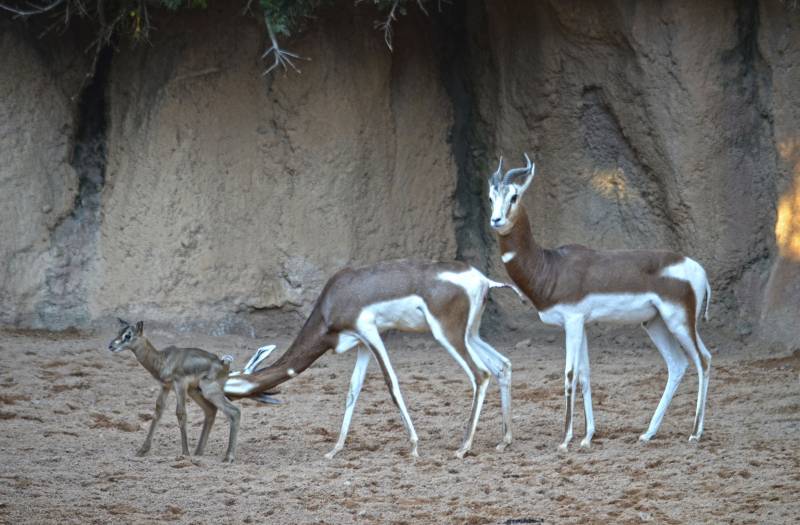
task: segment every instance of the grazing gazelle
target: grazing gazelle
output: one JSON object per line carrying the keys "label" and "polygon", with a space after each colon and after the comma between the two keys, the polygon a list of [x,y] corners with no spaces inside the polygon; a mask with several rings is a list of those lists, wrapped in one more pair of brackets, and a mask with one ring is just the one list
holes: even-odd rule
{"label": "grazing gazelle", "polygon": [[641,441],[649,441],[656,432],[690,359],[697,369],[699,384],[695,419],[690,441],[698,441],[702,434],[711,358],[697,331],[697,324],[705,298],[707,315],[710,288],[706,273],[699,263],[678,253],[658,250],[624,250],[600,251],[577,245],[568,245],[553,249],[543,249],[535,241],[521,197],[533,180],[535,167],[525,154],[526,166],[502,173],[502,157],[497,170],[490,178],[489,192],[492,209],[490,224],[498,236],[502,260],[511,278],[534,303],[543,322],[564,327],[566,338],[565,391],[566,404],[565,435],[560,448],[566,449],[573,435],[572,424],[576,385],[579,380],[583,394],[586,434],[580,446],[589,447],[595,428],[592,410],[589,362],[585,329],[585,323],[596,321],[642,324],[667,364],[668,376],[666,387],[646,432],[639,437]]}
{"label": "grazing gazelle", "polygon": [[166,399],[171,389],[175,390],[177,397],[177,408],[176,413],[180,429],[182,453],[189,456],[186,423],[186,401],[187,395],[201,407],[205,417],[195,454],[202,455],[218,409],[223,411],[230,422],[230,430],[228,447],[224,458],[225,462],[233,462],[241,411],[225,397],[222,387],[229,374],[230,356],[226,356],[221,359],[213,354],[197,348],[179,348],[170,346],[161,351],[156,350],[143,333],[143,322],[140,321],[133,325],[119,318],[121,326],[119,333],[109,344],[109,350],[115,353],[130,349],[140,363],[160,383],[162,387],[156,402],[155,410],[145,442],[136,453],[140,456],[145,455],[149,450],[156,427],[161,417]]}
{"label": "grazing gazelle", "polygon": [[360,392],[371,355],[377,360],[394,402],[398,407],[411,442],[411,454],[417,457],[417,436],[380,334],[385,331],[430,332],[468,374],[473,389],[472,408],[465,435],[456,456],[463,457],[470,449],[491,374],[497,378],[501,393],[503,439],[497,448],[501,450],[511,443],[511,423],[510,400],[511,366],[509,361],[480,338],[479,329],[488,289],[498,287],[512,288],[524,298],[514,286],[492,281],[466,263],[431,263],[400,260],[384,262],[356,269],[347,268],[338,272],[327,282],[305,324],[287,351],[272,365],[255,370],[267,352],[257,353],[250,361],[251,372],[231,376],[224,385],[224,392],[231,398],[250,397],[270,389],[300,373],[331,348],[340,353],[358,346],[358,353],[347,397],[344,417],[338,441],[326,457],[331,458],[343,448],[356,402]]}

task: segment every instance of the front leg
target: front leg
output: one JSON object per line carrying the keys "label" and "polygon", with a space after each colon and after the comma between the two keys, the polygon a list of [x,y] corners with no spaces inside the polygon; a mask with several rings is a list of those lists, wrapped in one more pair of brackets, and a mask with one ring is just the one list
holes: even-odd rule
{"label": "front leg", "polygon": [[595,424],[593,414],[590,379],[590,368],[586,333],[584,328],[582,336],[580,353],[578,357],[578,367],[577,372],[583,397],[583,401],[585,420],[585,428],[586,434],[580,444],[581,448],[589,448],[591,445],[591,441],[595,431]]}
{"label": "front leg", "polygon": [[418,438],[400,390],[396,375],[389,359],[388,353],[380,337],[379,332],[372,322],[361,322],[359,326],[359,331],[366,339],[380,367],[392,398],[394,402],[400,411],[402,420],[408,433],[411,446],[411,457],[419,457],[418,450]]}
{"label": "front leg", "polygon": [[138,450],[136,454],[138,456],[145,456],[149,451],[151,446],[151,442],[157,425],[162,415],[164,406],[170,390],[170,384],[162,385],[162,389],[157,399],[154,413],[148,433],[144,443]]}
{"label": "front leg", "polygon": [[338,440],[333,449],[324,455],[328,459],[332,459],[337,453],[343,449],[348,432],[355,405],[361,391],[371,355],[369,349],[362,345],[359,345],[356,363],[352,374],[349,391],[347,396],[346,403],[345,412]]}
{"label": "front leg", "polygon": [[187,386],[184,382],[178,380],[175,384],[175,390],[177,398],[176,410],[176,414],[180,430],[182,453],[185,457],[189,455],[187,432],[186,424],[187,424],[186,408]]}
{"label": "front leg", "polygon": [[573,417],[576,392],[577,378],[579,359],[584,332],[584,322],[583,317],[576,316],[567,320],[565,324],[566,340],[565,379],[564,386],[566,411],[565,415],[564,434],[564,439],[558,449],[566,451],[573,436]]}

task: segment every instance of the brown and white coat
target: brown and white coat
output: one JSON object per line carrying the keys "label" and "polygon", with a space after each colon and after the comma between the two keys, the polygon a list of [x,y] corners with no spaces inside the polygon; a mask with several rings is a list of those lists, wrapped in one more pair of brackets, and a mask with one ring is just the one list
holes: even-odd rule
{"label": "brown and white coat", "polygon": [[412,445],[411,452],[416,457],[418,439],[401,393],[396,376],[380,334],[391,329],[409,332],[430,332],[468,374],[473,388],[472,408],[464,439],[457,455],[461,458],[470,449],[491,374],[500,384],[503,418],[503,440],[497,448],[505,448],[511,441],[510,383],[511,379],[511,363],[479,337],[479,328],[489,288],[509,287],[521,294],[514,286],[492,281],[477,270],[463,263],[437,263],[402,260],[384,262],[356,269],[347,268],[337,273],[327,282],[305,324],[288,350],[272,365],[256,370],[265,355],[255,355],[242,373],[231,377],[224,386],[225,394],[232,398],[256,396],[299,374],[331,348],[338,354],[358,346],[358,355],[352,376],[340,435],[336,445],[327,455],[330,459],[343,448],[355,404],[360,392],[371,355],[378,362],[393,399],[399,409]]}
{"label": "brown and white coat", "polygon": [[696,329],[704,299],[707,312],[710,289],[705,270],[694,260],[674,252],[659,250],[595,250],[577,244],[544,250],[535,240],[521,197],[533,180],[535,167],[526,154],[526,166],[502,173],[502,159],[489,184],[492,212],[490,224],[498,236],[502,260],[510,276],[537,308],[542,322],[563,327],[566,333],[565,393],[566,403],[565,434],[561,447],[566,449],[572,437],[572,418],[577,382],[581,384],[586,422],[586,435],[580,445],[588,447],[595,429],[591,403],[590,373],[585,324],[591,322],[641,323],[668,365],[667,385],[647,431],[639,437],[643,441],[649,441],[656,432],[690,359],[697,369],[699,384],[695,421],[690,440],[695,442],[702,435],[711,358]]}

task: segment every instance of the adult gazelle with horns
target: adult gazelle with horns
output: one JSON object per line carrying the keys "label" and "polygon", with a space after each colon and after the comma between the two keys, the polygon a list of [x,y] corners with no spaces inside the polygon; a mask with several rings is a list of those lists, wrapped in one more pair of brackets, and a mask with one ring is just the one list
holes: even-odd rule
{"label": "adult gazelle with horns", "polygon": [[498,449],[502,450],[511,443],[511,363],[480,338],[479,328],[489,288],[508,287],[522,295],[514,286],[493,281],[465,263],[433,263],[399,260],[380,263],[356,269],[342,269],[327,282],[300,332],[286,352],[271,365],[257,368],[269,353],[269,349],[256,353],[241,373],[231,375],[224,385],[224,393],[231,398],[256,397],[299,374],[331,348],[338,354],[358,346],[358,353],[350,384],[341,431],[336,445],[326,456],[330,459],[343,448],[354,409],[371,356],[377,361],[409,436],[412,456],[418,456],[417,447],[418,438],[401,393],[396,375],[381,337],[382,332],[393,329],[408,332],[430,332],[468,374],[473,390],[471,414],[457,456],[462,457],[470,450],[490,376],[497,378],[501,394],[503,437]]}
{"label": "adult gazelle with horns", "polygon": [[698,334],[697,325],[705,299],[707,319],[710,288],[704,267],[692,259],[671,251],[659,250],[596,250],[578,245],[568,245],[553,249],[542,248],[536,242],[521,198],[534,179],[535,167],[526,153],[526,166],[502,172],[502,159],[489,181],[491,212],[490,226],[498,235],[501,257],[509,275],[536,307],[543,322],[562,327],[566,334],[565,390],[566,410],[564,438],[559,448],[566,449],[572,438],[573,414],[577,383],[581,385],[587,432],[580,446],[589,447],[595,427],[592,409],[589,362],[585,326],[589,322],[641,323],[666,362],[668,370],[667,384],[647,431],[640,436],[641,441],[649,441],[655,434],[689,363],[693,363],[697,371],[699,384],[695,418],[689,441],[698,441],[703,431],[705,408],[711,362],[711,355]]}

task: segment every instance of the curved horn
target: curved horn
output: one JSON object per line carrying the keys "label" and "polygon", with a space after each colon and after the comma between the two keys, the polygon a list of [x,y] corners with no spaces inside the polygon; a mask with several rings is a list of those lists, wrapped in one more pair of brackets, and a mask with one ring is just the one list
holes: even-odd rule
{"label": "curved horn", "polygon": [[508,183],[514,176],[522,174],[526,174],[531,172],[533,166],[532,162],[526,153],[524,153],[524,157],[526,161],[526,167],[512,169],[507,172],[506,173],[503,179],[503,183]]}

